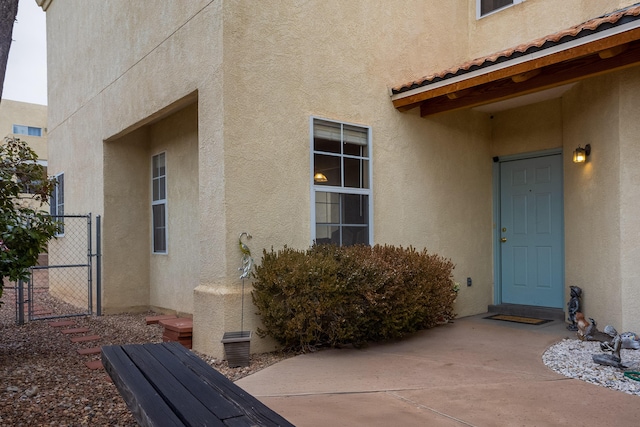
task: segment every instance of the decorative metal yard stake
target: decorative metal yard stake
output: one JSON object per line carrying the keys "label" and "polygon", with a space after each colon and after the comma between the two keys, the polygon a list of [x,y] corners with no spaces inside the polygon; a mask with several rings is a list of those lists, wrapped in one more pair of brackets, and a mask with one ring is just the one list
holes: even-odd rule
{"label": "decorative metal yard stake", "polygon": [[252,236],[246,232],[242,232],[239,236],[238,244],[241,251],[243,255],[242,258],[242,266],[238,270],[243,272],[240,276],[242,283],[241,306],[241,331],[244,331],[243,323],[244,311],[244,284],[245,280],[251,273],[253,266],[254,262],[251,256],[251,253],[249,248],[246,244],[242,242],[242,237],[246,236],[247,240],[252,238]]}

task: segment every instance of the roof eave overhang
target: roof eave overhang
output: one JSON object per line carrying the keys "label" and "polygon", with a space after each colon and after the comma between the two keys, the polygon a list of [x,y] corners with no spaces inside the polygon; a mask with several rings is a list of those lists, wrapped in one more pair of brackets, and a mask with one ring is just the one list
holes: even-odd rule
{"label": "roof eave overhang", "polygon": [[393,106],[400,111],[407,111],[420,106],[421,117],[443,112],[469,108],[515,97],[578,81],[590,77],[633,66],[640,63],[640,19],[528,54],[410,90],[392,95]]}

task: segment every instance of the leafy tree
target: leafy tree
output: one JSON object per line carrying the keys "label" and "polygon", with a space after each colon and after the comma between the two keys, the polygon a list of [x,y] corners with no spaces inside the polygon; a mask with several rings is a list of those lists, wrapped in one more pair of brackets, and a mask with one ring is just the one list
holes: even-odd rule
{"label": "leafy tree", "polygon": [[0,145],[0,298],[2,294],[4,280],[14,281],[28,279],[28,269],[37,264],[39,254],[47,251],[47,244],[57,231],[57,224],[46,211],[40,210],[47,201],[55,185],[55,180],[47,178],[45,167],[37,163],[38,155],[24,142],[17,138],[5,138],[4,145]]}
{"label": "leafy tree", "polygon": [[0,0],[0,99],[1,99],[9,51],[12,40],[12,33],[18,10],[18,0]]}

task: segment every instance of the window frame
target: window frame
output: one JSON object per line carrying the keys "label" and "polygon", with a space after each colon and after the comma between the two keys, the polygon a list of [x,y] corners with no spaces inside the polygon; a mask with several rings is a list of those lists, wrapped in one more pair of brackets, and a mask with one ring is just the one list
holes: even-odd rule
{"label": "window frame", "polygon": [[64,229],[64,218],[61,220],[56,220],[57,217],[64,217],[64,171],[55,175],[56,182],[49,200],[50,204],[50,215],[54,217],[54,221],[60,223],[58,230],[54,235],[57,237],[64,237],[65,234]]}
{"label": "window frame", "polygon": [[[24,125],[13,124],[12,127],[12,134],[17,135],[21,135],[33,137],[42,137],[43,135],[44,129],[41,127],[32,126]],[[34,135],[29,132],[32,130],[38,130],[39,134],[38,135]]]}
{"label": "window frame", "polygon": [[[310,116],[309,123],[310,165],[310,191],[311,233],[311,244],[315,243],[317,239],[316,204],[317,192],[333,193],[343,195],[363,195],[368,197],[367,202],[367,244],[372,246],[374,241],[373,224],[373,163],[372,130],[371,126],[336,120],[329,119],[317,116]],[[360,158],[368,161],[368,169],[366,173],[368,184],[368,188],[349,187],[344,185],[344,174],[341,174],[342,178],[341,185],[337,186],[327,185],[317,185],[314,180],[315,168],[315,155],[328,153],[321,151],[316,151],[314,141],[314,125],[317,121],[326,122],[338,124],[342,126],[356,127],[367,131],[367,156],[357,157],[342,153],[334,153],[334,155],[343,159],[356,158]],[[341,210],[340,214],[341,218],[343,213]]]}
{"label": "window frame", "polygon": [[[164,255],[168,254],[168,214],[167,191],[167,158],[166,151],[162,151],[162,152],[152,155],[151,160],[151,222],[151,246],[152,254]],[[155,222],[156,218],[154,214],[154,210],[156,206],[161,206],[164,217],[164,225],[157,227]],[[155,170],[155,159],[160,157],[158,156],[163,156],[164,168],[164,174],[162,175],[154,176]],[[163,240],[164,248],[156,249],[156,228],[163,228]],[[162,188],[159,187],[159,197],[163,192],[164,198],[160,197],[156,199],[154,191],[156,180],[160,181],[164,184]]]}
{"label": "window frame", "polygon": [[500,11],[504,10],[508,8],[524,2],[525,0],[512,0],[512,3],[495,9],[487,13],[483,14],[481,13],[482,5],[482,0],[476,0],[476,18],[479,19],[489,16]]}

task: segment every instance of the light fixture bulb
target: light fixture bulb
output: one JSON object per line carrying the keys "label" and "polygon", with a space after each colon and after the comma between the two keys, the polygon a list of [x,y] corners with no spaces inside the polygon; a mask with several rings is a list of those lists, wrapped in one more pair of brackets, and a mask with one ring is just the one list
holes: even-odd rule
{"label": "light fixture bulb", "polygon": [[591,148],[590,144],[588,144],[583,148],[579,146],[578,147],[574,152],[573,155],[573,162],[576,163],[582,163],[586,162],[587,158],[590,154],[591,150]]}
{"label": "light fixture bulb", "polygon": [[327,182],[328,180],[326,176],[323,173],[319,172],[314,175],[314,182]]}

